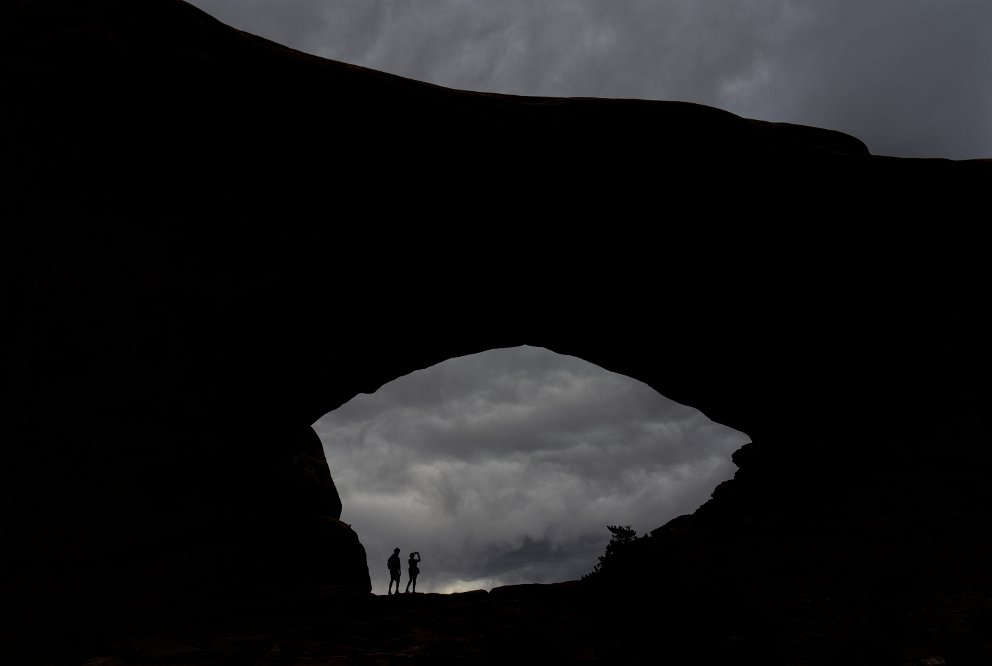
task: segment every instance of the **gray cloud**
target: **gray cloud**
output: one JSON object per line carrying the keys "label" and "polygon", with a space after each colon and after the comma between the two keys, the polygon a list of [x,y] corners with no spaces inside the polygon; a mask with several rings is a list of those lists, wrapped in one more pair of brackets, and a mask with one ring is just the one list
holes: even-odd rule
{"label": "gray cloud", "polygon": [[193,0],[196,4],[224,21],[308,52],[451,87],[529,95],[620,97],[693,101],[719,107],[750,117],[823,126],[856,134],[877,154],[961,158],[992,157],[992,3],[984,0],[633,0],[620,3],[583,0]]}
{"label": "gray cloud", "polygon": [[730,454],[747,440],[743,434],[713,423],[695,409],[668,400],[642,383],[576,359],[538,348],[520,347],[457,358],[395,380],[372,395],[359,396],[315,423],[345,508],[342,519],[354,525],[366,546],[375,590],[380,593],[387,584],[384,561],[394,547],[421,551],[424,557],[422,581],[424,591],[484,587],[515,582],[546,582],[576,578],[592,569],[608,538],[606,524],[629,523],[643,533],[699,506],[719,482],[733,475]]}

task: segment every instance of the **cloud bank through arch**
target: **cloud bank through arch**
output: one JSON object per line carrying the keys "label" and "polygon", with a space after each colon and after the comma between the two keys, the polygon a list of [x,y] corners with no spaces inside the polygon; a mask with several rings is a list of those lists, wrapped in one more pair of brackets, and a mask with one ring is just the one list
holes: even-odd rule
{"label": "cloud bank through arch", "polygon": [[384,560],[399,546],[404,560],[411,550],[420,550],[424,559],[418,590],[447,592],[526,582],[552,582],[575,579],[591,570],[609,538],[606,524],[630,524],[643,533],[701,505],[719,482],[734,475],[729,455],[747,441],[745,434],[711,422],[697,410],[668,400],[641,382],[610,372],[582,360],[533,347],[517,347],[457,358],[397,379],[370,395],[362,394],[315,423],[344,506],[342,520],[353,525],[367,549],[374,593],[384,594],[388,581]]}
{"label": "cloud bank through arch", "polygon": [[618,3],[588,0],[192,0],[194,4],[226,22],[306,52],[456,88],[529,95],[619,97],[699,102],[758,119],[808,124],[848,132],[865,141],[875,154],[959,159],[992,156],[992,3],[982,0],[637,0]]}

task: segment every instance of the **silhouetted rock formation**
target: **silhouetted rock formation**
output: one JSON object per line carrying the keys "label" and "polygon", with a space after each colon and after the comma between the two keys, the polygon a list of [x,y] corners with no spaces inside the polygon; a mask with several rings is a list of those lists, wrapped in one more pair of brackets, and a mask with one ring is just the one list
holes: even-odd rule
{"label": "silhouetted rock formation", "polygon": [[[699,105],[623,100],[520,98],[449,90],[304,55],[224,26],[180,1],[26,0],[0,3],[4,209],[8,223],[0,247],[4,281],[2,520],[1,635],[11,656],[57,661],[115,653],[114,639],[187,626],[191,618],[250,629],[313,602],[339,619],[371,602],[363,547],[340,517],[341,505],[309,424],[358,393],[453,356],[524,343],[568,353],[637,378],[753,438],[737,456],[742,470],[702,510],[654,533],[647,561],[633,572],[657,596],[645,612],[631,597],[576,606],[571,593],[514,592],[507,613],[473,601],[465,632],[491,631],[464,656],[504,655],[508,636],[536,644],[535,626],[556,627],[558,644],[588,639],[589,653],[605,660],[620,635],[626,656],[649,655],[659,626],[680,656],[697,641],[715,654],[813,663],[927,658],[926,651],[975,663],[988,656],[989,499],[984,431],[989,371],[980,243],[955,226],[982,210],[992,169],[986,161],[907,160],[870,156],[856,139],[824,130],[753,121]],[[218,644],[212,658],[241,661],[237,645]],[[389,639],[364,625],[355,629],[358,642]],[[327,654],[339,655],[330,623],[321,629]],[[220,639],[199,637],[188,661]],[[564,618],[588,612],[579,629]]]}
{"label": "silhouetted rock formation", "polygon": [[[126,217],[234,218],[265,213],[350,225],[349,215],[404,215],[411,203],[439,200],[433,214],[449,217],[458,205],[469,204],[475,218],[503,220],[524,202],[532,213],[578,212],[614,216],[649,208],[697,215],[732,211],[757,196],[765,209],[814,195],[816,205],[804,213],[822,219],[834,196],[850,200],[859,193],[905,199],[907,180],[933,185],[933,179],[987,178],[989,166],[974,162],[871,159],[859,140],[828,130],[746,120],[729,113],[694,104],[629,100],[529,98],[455,91],[313,57],[231,29],[179,0],[30,1],[2,3],[2,66],[11,101],[5,107],[7,209],[22,215],[118,214]],[[714,187],[742,200],[713,200]]]}

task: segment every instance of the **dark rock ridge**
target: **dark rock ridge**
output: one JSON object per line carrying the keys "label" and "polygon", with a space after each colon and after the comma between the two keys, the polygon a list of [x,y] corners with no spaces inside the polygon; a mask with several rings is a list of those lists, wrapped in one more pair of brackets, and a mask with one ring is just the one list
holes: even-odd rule
{"label": "dark rock ridge", "polygon": [[[148,2],[25,0],[0,4],[3,72],[9,93],[2,109],[7,209],[27,215],[82,214],[239,219],[274,214],[351,226],[350,212],[407,218],[410,206],[430,201],[433,219],[461,219],[467,205],[475,221],[504,221],[526,205],[530,216],[595,215],[626,219],[645,209],[701,215],[732,212],[748,201],[800,202],[812,194],[818,204],[805,214],[826,215],[833,199],[873,193],[862,205],[905,200],[907,183],[987,178],[988,163],[870,158],[862,142],[835,131],[748,120],[713,108],[676,102],[518,97],[451,90],[310,56],[229,28],[179,0],[152,0]],[[713,200],[713,188],[741,200]]]}
{"label": "dark rock ridge", "polygon": [[[356,394],[452,356],[526,343],[573,355],[637,378],[753,438],[738,455],[740,471],[702,510],[656,532],[630,567],[634,581],[671,602],[642,611],[630,596],[580,608],[633,654],[650,655],[657,634],[687,650],[694,641],[792,663],[899,662],[937,657],[981,664],[989,647],[989,541],[986,414],[989,372],[982,247],[968,225],[983,208],[992,168],[987,161],[907,160],[869,155],[859,141],[836,132],[749,120],[699,105],[628,100],[525,98],[455,91],[311,57],[229,28],[179,1],[0,2],[0,133],[5,220],[0,247],[3,293],[0,632],[8,655],[58,663],[111,652],[117,636],[158,633],[242,609],[261,609],[255,623],[320,588],[342,616],[369,588],[364,549],[341,517],[341,504],[309,424]],[[561,641],[583,640],[559,620],[576,609],[572,600],[540,596],[507,635],[534,636],[534,626],[559,627]],[[595,637],[589,652],[605,659],[614,638]],[[503,655],[490,640],[474,656]]]}

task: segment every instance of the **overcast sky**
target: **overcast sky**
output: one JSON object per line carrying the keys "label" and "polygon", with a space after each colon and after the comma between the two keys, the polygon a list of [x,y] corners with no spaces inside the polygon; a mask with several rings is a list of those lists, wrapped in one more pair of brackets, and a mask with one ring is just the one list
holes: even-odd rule
{"label": "overcast sky", "polygon": [[530,95],[619,97],[699,102],[758,119],[801,123],[845,131],[865,141],[875,154],[961,158],[992,157],[992,0],[192,0],[194,4],[230,24],[309,53],[456,88]]}
{"label": "overcast sky", "polygon": [[384,593],[389,582],[385,562],[395,546],[401,548],[406,586],[406,559],[411,551],[421,551],[423,561],[418,590],[447,592],[515,583],[573,580],[592,570],[609,539],[608,524],[629,524],[642,534],[702,505],[718,483],[734,475],[730,454],[749,440],[742,433],[714,423],[695,409],[670,401],[643,383],[577,359],[534,347],[517,347],[452,359],[393,381],[372,395],[363,394],[314,423],[343,503],[342,520],[354,526],[366,548],[374,593]]}

